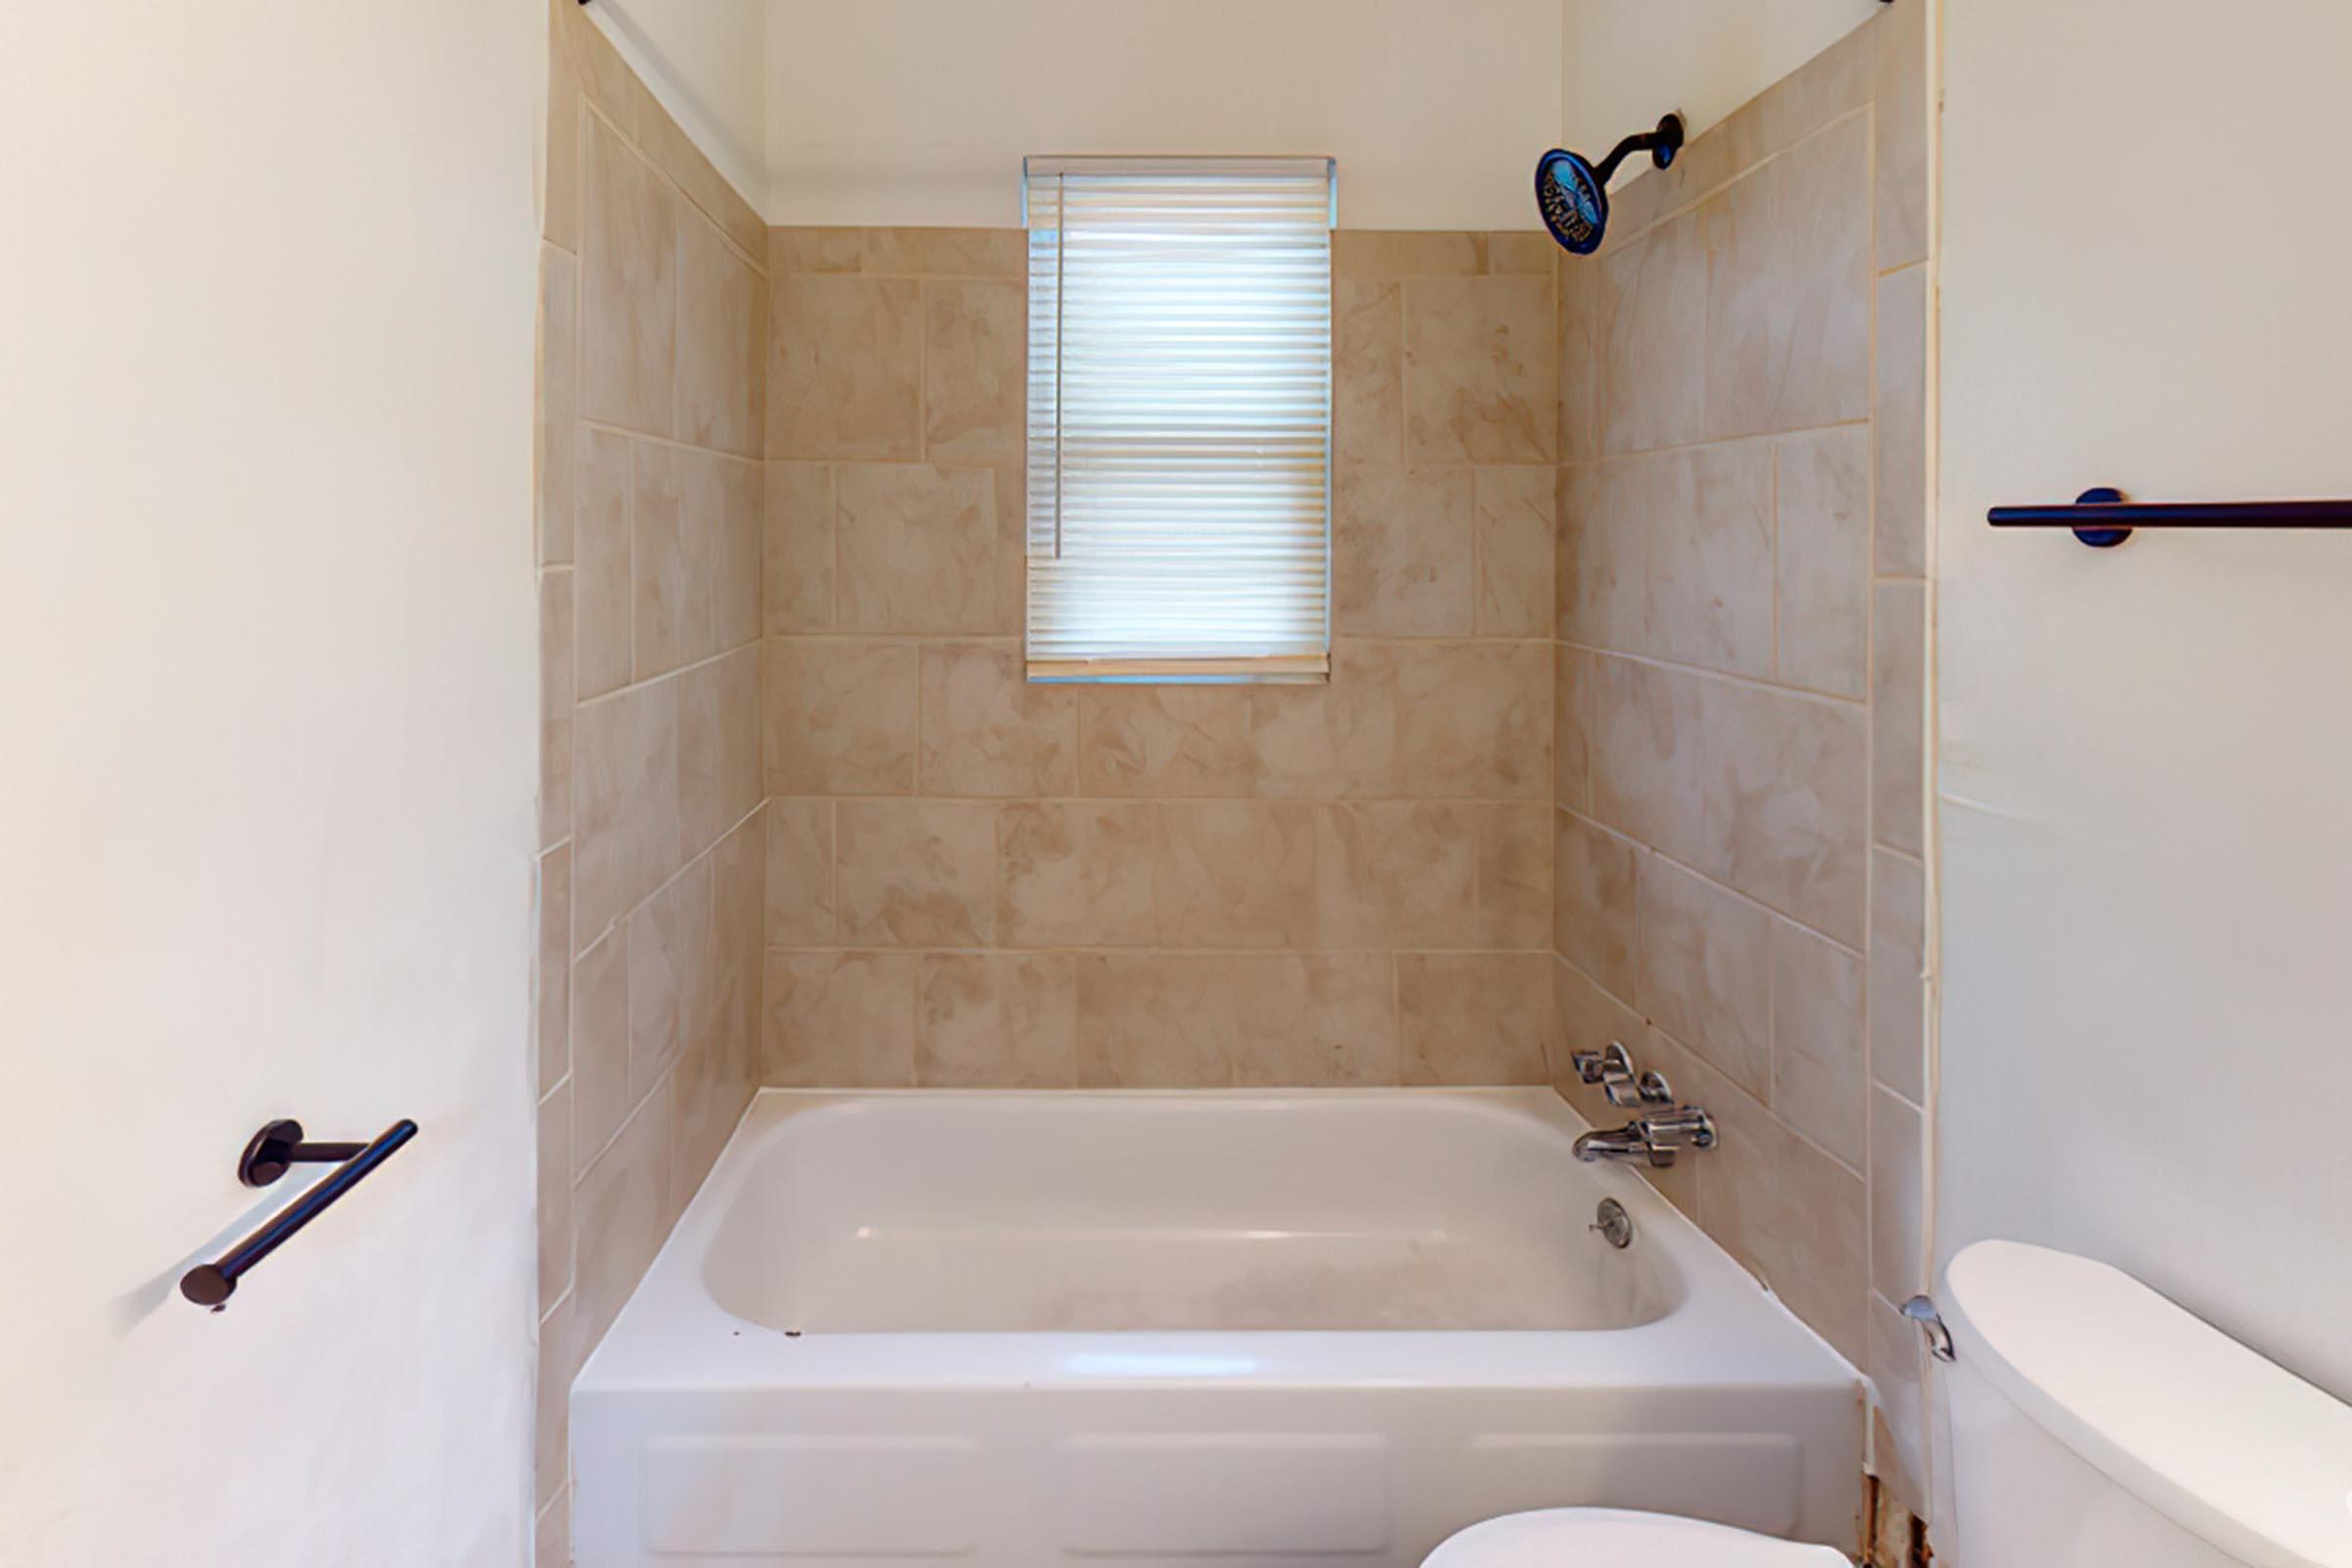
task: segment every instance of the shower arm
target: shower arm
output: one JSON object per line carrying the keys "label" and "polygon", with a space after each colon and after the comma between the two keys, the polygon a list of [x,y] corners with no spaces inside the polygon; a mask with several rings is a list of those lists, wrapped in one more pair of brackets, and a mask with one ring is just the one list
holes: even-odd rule
{"label": "shower arm", "polygon": [[1593,177],[1604,190],[1626,158],[1639,152],[1651,152],[1657,168],[1669,166],[1685,141],[1680,116],[1668,115],[1652,130],[1628,136],[1618,142],[1595,169]]}

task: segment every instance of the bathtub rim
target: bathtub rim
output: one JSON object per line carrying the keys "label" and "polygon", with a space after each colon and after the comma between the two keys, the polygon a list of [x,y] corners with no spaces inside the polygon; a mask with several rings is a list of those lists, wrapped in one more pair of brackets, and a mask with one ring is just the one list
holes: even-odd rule
{"label": "bathtub rim", "polygon": [[1864,1397],[1865,1376],[1634,1170],[1606,1163],[1578,1167],[1599,1195],[1617,1199],[1634,1218],[1639,1245],[1659,1249],[1675,1301],[1661,1317],[1630,1328],[1546,1330],[1335,1330],[834,1332],[795,1336],[726,1311],[705,1286],[706,1257],[736,1196],[758,1165],[759,1145],[796,1116],[874,1102],[1040,1100],[1313,1104],[1381,1102],[1535,1120],[1546,1134],[1571,1141],[1591,1126],[1567,1101],[1545,1086],[1286,1089],[764,1089],[758,1090],[713,1165],[572,1385],[573,1397],[651,1391],[755,1394],[782,1390],[951,1391],[1224,1388],[1551,1388],[1591,1392],[1691,1388],[1750,1391],[1837,1386]]}

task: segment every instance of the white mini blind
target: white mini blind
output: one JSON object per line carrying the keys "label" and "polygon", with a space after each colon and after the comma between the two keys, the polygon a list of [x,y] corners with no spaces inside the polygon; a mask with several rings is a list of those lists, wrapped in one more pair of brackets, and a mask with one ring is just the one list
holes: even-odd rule
{"label": "white mini blind", "polygon": [[1029,244],[1027,660],[1032,680],[1296,680],[1327,677],[1330,640],[1331,247],[1335,168],[1330,160],[1029,159],[1025,167]]}

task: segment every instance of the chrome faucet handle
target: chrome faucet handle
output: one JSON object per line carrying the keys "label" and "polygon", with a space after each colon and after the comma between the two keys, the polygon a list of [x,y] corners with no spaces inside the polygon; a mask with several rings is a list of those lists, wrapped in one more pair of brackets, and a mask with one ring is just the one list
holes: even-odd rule
{"label": "chrome faucet handle", "polygon": [[1626,1107],[1642,1103],[1642,1099],[1632,1058],[1622,1043],[1612,1042],[1600,1052],[1579,1052],[1571,1057],[1583,1083],[1600,1086],[1608,1102],[1613,1106]]}
{"label": "chrome faucet handle", "polygon": [[1718,1132],[1709,1113],[1699,1106],[1681,1106],[1655,1116],[1647,1117],[1636,1123],[1635,1128],[1643,1140],[1655,1147],[1669,1151],[1684,1147],[1705,1150],[1715,1148]]}
{"label": "chrome faucet handle", "polygon": [[1675,1097],[1666,1079],[1658,1072],[1650,1070],[1641,1073],[1636,1085],[1641,1102],[1648,1104],[1670,1106],[1675,1105]]}
{"label": "chrome faucet handle", "polygon": [[1612,1073],[1620,1073],[1630,1079],[1634,1076],[1635,1067],[1629,1053],[1622,1043],[1612,1041],[1601,1051],[1581,1051],[1573,1054],[1571,1060],[1583,1083],[1599,1085]]}

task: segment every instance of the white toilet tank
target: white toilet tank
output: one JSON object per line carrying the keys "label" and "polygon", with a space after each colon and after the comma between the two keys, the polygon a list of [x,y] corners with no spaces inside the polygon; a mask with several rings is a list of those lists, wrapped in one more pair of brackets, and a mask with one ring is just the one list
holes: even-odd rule
{"label": "white toilet tank", "polygon": [[1985,1242],[1965,1249],[1950,1262],[1938,1303],[1955,1344],[1956,1361],[1939,1367],[1948,1396],[1954,1519],[1948,1556],[1962,1568],[2352,1568],[2352,1409],[2237,1344],[2129,1276],[2104,1264],[2021,1243]]}

